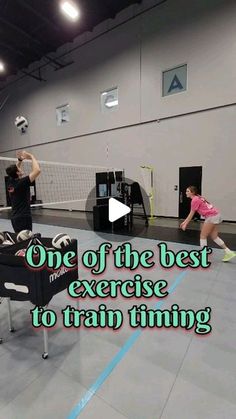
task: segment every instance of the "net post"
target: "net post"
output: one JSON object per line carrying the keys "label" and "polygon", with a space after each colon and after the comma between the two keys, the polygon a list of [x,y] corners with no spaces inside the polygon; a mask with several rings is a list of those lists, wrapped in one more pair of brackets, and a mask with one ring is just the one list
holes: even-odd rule
{"label": "net post", "polygon": [[[152,166],[147,166],[142,165],[140,168],[148,171],[149,175],[149,181],[150,183],[149,188],[146,188],[146,184],[145,187],[146,189],[150,189],[146,191],[149,199],[150,207],[150,214],[148,217],[149,220],[153,220],[157,218],[156,214],[155,216],[154,213],[155,209],[154,200],[155,196],[154,185],[154,167]],[[145,180],[144,179],[144,184],[145,184]],[[144,176],[142,177],[144,178]]]}

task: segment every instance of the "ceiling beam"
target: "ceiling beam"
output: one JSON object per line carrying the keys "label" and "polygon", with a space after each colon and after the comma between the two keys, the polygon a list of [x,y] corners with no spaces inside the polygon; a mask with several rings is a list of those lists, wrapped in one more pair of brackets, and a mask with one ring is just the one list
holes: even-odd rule
{"label": "ceiling beam", "polygon": [[33,37],[18,26],[14,24],[8,20],[0,16],[0,23],[2,23],[7,26],[14,31],[19,33],[23,36],[29,40],[34,44],[36,44],[40,47],[42,47],[42,43],[40,41]]}
{"label": "ceiling beam", "polygon": [[34,46],[33,50],[37,53],[39,57],[43,58],[44,55],[49,61],[55,65],[56,65],[56,69],[61,68],[63,68],[64,64],[62,64],[55,59],[52,58],[47,54],[46,53],[43,46],[41,42],[35,38],[34,38],[22,29],[16,25],[3,18],[0,15],[0,23],[2,23],[4,24],[16,32],[20,33],[20,34],[26,38],[32,43],[36,45],[37,44],[38,45],[37,50]]}
{"label": "ceiling beam", "polygon": [[41,73],[39,68],[39,76],[34,75],[36,74],[29,73],[24,70],[21,69],[20,71],[25,75],[34,79],[36,79],[36,80],[41,82],[42,81],[46,82],[46,80],[41,77]]}
{"label": "ceiling beam", "polygon": [[116,11],[115,10],[113,6],[112,8],[112,2],[107,1],[109,0],[104,0],[105,5],[109,11],[111,16],[111,19],[114,19],[116,15]]}
{"label": "ceiling beam", "polygon": [[[9,51],[13,52],[13,53],[22,57],[25,59],[29,57],[28,56],[20,50],[18,46],[16,47],[14,47],[0,40],[0,48],[3,48],[8,50]],[[37,56],[37,53],[36,54]]]}
{"label": "ceiling beam", "polygon": [[37,10],[23,0],[15,0],[20,4],[24,7],[24,8],[28,10],[36,16],[47,25],[48,25],[58,32],[60,31],[61,33],[61,28],[57,25],[54,22],[43,15]]}

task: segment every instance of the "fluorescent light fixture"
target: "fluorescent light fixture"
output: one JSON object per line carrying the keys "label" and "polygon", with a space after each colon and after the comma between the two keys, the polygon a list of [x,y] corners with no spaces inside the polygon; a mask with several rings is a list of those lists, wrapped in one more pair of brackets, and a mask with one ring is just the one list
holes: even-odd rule
{"label": "fluorescent light fixture", "polygon": [[75,3],[74,3],[70,1],[63,1],[61,4],[61,9],[65,15],[66,14],[71,20],[77,20],[79,16],[79,11]]}
{"label": "fluorescent light fixture", "polygon": [[1,60],[0,63],[0,72],[4,72],[5,71],[5,67],[3,62]]}

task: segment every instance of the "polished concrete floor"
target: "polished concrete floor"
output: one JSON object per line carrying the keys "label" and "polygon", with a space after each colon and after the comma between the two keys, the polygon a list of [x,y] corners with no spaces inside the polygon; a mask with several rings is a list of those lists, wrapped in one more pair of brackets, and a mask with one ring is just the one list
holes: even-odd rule
{"label": "polished concrete floor", "polygon": [[[154,282],[162,279],[168,282],[169,295],[162,299],[152,298],[126,299],[121,297],[101,299],[97,298],[72,299],[65,290],[54,296],[48,306],[58,314],[57,324],[49,333],[49,359],[42,360],[43,342],[42,330],[36,330],[31,326],[30,303],[12,302],[13,318],[15,333],[8,333],[6,300],[0,306],[0,331],[4,340],[0,348],[0,419],[72,419],[76,418],[89,419],[234,419],[236,415],[236,364],[235,360],[236,334],[235,308],[236,298],[236,258],[227,263],[222,263],[223,250],[214,249],[211,258],[211,266],[206,269],[163,269],[159,264],[157,248],[160,238],[132,237],[132,247],[140,252],[148,249],[154,252],[155,267],[150,269],[140,268],[135,271],[114,268],[110,254],[106,271],[100,276],[92,276],[90,270],[82,266],[81,255],[88,249],[97,250],[103,240],[92,231],[64,225],[64,216],[59,225],[60,214],[48,212],[45,217],[54,217],[58,225],[49,224],[49,218],[43,223],[43,217],[35,213],[34,230],[49,238],[62,231],[79,240],[79,279],[122,279],[132,279],[138,273]],[[193,329],[186,331],[183,327],[131,329],[128,320],[128,310],[134,305],[146,304],[148,308],[170,309],[174,303],[182,309],[191,309],[195,312],[211,307],[211,333],[203,336],[197,335]],[[120,309],[124,316],[124,323],[119,330],[92,328],[65,329],[62,324],[61,310],[70,305],[81,310],[97,309],[100,304],[106,304],[108,309]],[[196,244],[181,243],[166,239],[167,246],[176,254],[180,250],[198,250],[199,223],[192,223],[190,231],[197,230]],[[156,219],[155,225],[169,230],[178,228],[178,220]],[[119,236],[107,235],[107,240],[117,247],[120,243],[131,240],[130,236]],[[222,232],[231,235],[234,244],[236,230],[233,224],[222,224]],[[8,219],[0,219],[0,230],[12,230]],[[77,214],[72,212],[68,218],[77,220]]]}

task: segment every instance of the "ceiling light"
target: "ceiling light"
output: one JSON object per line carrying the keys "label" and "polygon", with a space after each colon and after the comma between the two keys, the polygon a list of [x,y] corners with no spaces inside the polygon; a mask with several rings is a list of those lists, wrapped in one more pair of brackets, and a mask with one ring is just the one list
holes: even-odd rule
{"label": "ceiling light", "polygon": [[5,68],[4,64],[1,60],[0,62],[0,72],[4,72]]}
{"label": "ceiling light", "polygon": [[61,4],[61,8],[64,14],[65,14],[72,20],[77,20],[79,16],[79,11],[75,3],[74,3],[70,1],[63,1]]}

